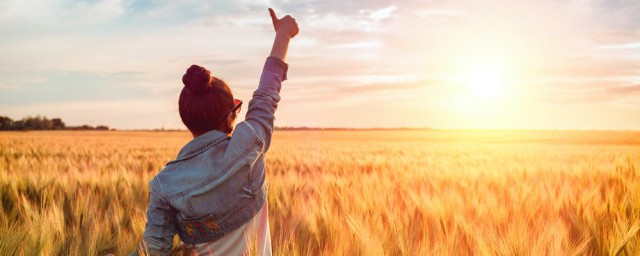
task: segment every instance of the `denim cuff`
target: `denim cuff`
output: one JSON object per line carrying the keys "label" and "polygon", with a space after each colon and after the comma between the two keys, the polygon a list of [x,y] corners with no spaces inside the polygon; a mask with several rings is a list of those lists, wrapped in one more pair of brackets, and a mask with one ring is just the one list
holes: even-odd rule
{"label": "denim cuff", "polygon": [[283,81],[287,80],[287,78],[288,64],[278,58],[270,56],[271,57],[268,57],[265,63],[264,70],[267,70],[276,74],[280,76],[281,81]]}

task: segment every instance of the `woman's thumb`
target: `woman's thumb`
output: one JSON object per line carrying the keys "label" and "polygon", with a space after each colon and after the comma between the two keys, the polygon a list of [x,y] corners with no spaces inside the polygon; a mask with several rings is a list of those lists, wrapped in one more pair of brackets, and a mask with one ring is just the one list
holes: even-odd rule
{"label": "woman's thumb", "polygon": [[273,9],[271,8],[268,9],[268,10],[270,14],[270,16],[272,20],[272,22],[274,26],[278,23],[278,19]]}

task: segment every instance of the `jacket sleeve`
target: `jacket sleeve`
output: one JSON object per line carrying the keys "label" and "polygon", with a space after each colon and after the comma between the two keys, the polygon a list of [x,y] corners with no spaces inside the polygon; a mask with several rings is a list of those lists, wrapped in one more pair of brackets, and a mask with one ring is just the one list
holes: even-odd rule
{"label": "jacket sleeve", "polygon": [[164,200],[159,192],[151,185],[149,204],[147,211],[147,220],[143,240],[141,241],[132,255],[159,255],[169,255],[172,249],[174,236],[176,233],[176,224],[175,215],[178,211],[171,206]]}
{"label": "jacket sleeve", "polygon": [[288,65],[278,58],[272,57],[268,57],[265,63],[257,90],[253,93],[253,97],[249,104],[248,110],[246,116],[245,121],[249,123],[256,132],[258,137],[264,144],[263,152],[266,152],[269,147],[274,125],[274,114],[280,99],[280,91],[282,82],[286,80],[286,74],[288,69]]}

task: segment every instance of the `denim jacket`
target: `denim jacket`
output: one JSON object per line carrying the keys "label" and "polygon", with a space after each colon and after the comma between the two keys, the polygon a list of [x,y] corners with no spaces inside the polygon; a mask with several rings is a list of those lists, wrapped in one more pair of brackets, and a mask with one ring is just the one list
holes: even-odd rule
{"label": "denim jacket", "polygon": [[184,243],[194,244],[215,241],[246,223],[259,211],[266,199],[265,166],[265,155],[269,147],[274,125],[274,114],[280,99],[279,93],[282,81],[286,80],[287,64],[278,58],[268,57],[265,63],[258,88],[254,93],[249,105],[245,120],[237,124],[231,136],[215,129],[195,138],[183,147],[175,160],[169,162],[150,182],[150,200],[147,212],[147,221],[143,240],[137,249],[153,254],[169,255],[176,232]]}

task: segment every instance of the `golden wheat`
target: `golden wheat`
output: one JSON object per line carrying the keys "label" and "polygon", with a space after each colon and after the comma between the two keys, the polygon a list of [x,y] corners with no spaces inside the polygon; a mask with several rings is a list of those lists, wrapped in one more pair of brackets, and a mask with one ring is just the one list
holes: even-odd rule
{"label": "golden wheat", "polygon": [[[268,158],[269,197],[274,255],[625,255],[637,255],[640,250],[640,170],[640,132],[472,131],[276,131]],[[187,132],[108,132],[58,131],[54,132],[2,132],[0,138],[0,255],[104,255],[108,253],[124,255],[133,250],[144,229],[149,180],[191,138]]]}

